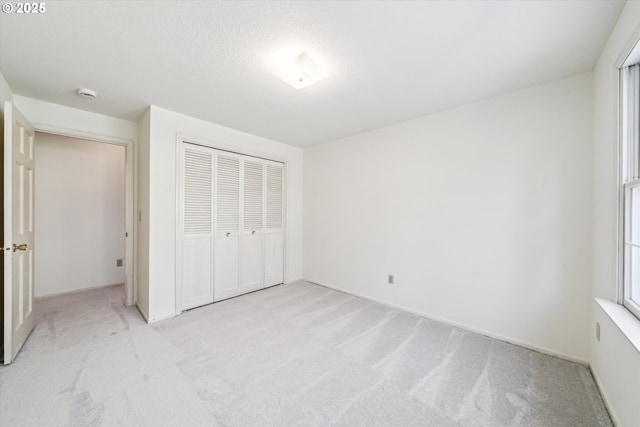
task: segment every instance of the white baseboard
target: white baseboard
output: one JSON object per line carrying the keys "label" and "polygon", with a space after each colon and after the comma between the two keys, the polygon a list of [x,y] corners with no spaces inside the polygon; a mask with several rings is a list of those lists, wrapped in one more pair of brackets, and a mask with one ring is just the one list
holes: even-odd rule
{"label": "white baseboard", "polygon": [[[119,283],[115,284],[103,285],[98,286],[81,288],[63,292],[43,295],[38,296],[34,297],[34,300],[37,301],[46,299],[54,297],[65,296],[71,295],[88,291],[93,291],[113,287],[120,286],[124,286],[124,283]],[[124,299],[124,292],[123,297]]]}
{"label": "white baseboard", "polygon": [[145,317],[146,320],[147,318],[147,323],[153,323],[171,318],[176,317],[176,314],[172,313],[170,314],[169,314],[152,318]]}
{"label": "white baseboard", "polygon": [[608,397],[605,392],[605,390],[602,386],[601,382],[594,370],[589,367],[589,369],[600,394],[602,397],[605,407],[614,426],[617,427],[618,425],[615,419],[609,403]]}
{"label": "white baseboard", "polygon": [[493,338],[525,348],[580,364],[587,367],[589,366],[588,360],[559,352],[537,345],[477,328],[473,326],[432,315],[424,312],[399,305],[363,294],[355,292],[336,286],[309,279],[302,279],[308,282],[365,299],[407,312],[469,331]]}

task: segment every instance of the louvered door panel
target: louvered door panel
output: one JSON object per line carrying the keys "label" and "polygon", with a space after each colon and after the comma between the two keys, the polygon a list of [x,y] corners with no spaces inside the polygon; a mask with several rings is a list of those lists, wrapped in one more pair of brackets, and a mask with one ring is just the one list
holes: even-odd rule
{"label": "louvered door panel", "polygon": [[266,185],[266,193],[267,203],[266,208],[267,216],[266,221],[268,230],[282,230],[283,226],[283,169],[282,164],[276,164],[266,163],[266,170],[267,180]]}
{"label": "louvered door panel", "polygon": [[217,185],[216,189],[217,203],[217,228],[218,232],[238,232],[240,221],[240,158],[227,155],[217,154]]}
{"label": "louvered door panel", "polygon": [[284,223],[284,168],[282,163],[272,162],[265,162],[266,187],[265,191],[266,195],[266,220],[264,254],[265,286],[273,286],[284,282],[284,231],[283,227]]}
{"label": "louvered door panel", "polygon": [[244,215],[243,222],[245,231],[251,231],[262,230],[263,214],[263,163],[261,162],[245,159],[244,162],[244,192],[243,199],[244,203],[243,210]]}
{"label": "louvered door panel", "polygon": [[203,152],[192,149],[186,149],[184,156],[184,228],[185,234],[211,233],[212,213],[212,153]]}
{"label": "louvered door panel", "polygon": [[241,156],[223,152],[216,152],[216,235],[214,272],[215,276],[214,285],[214,299],[217,301],[235,296],[241,293],[239,278],[240,229],[241,217],[240,203],[241,199]]}
{"label": "louvered door panel", "polygon": [[243,156],[243,224],[241,250],[241,279],[243,292],[250,292],[264,287],[263,274],[263,238],[264,194],[264,160]]}
{"label": "louvered door panel", "polygon": [[212,272],[213,226],[213,150],[207,148],[185,143],[183,147],[182,190],[183,224],[182,245],[182,273],[181,306],[183,310],[213,302],[213,277]]}

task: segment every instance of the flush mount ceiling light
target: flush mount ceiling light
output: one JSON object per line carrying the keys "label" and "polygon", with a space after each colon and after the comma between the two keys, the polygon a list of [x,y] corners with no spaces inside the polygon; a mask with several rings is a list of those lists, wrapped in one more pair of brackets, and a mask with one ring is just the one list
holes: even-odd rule
{"label": "flush mount ceiling light", "polygon": [[97,93],[94,91],[90,89],[84,88],[79,88],[77,91],[77,95],[84,98],[94,99],[97,98]]}
{"label": "flush mount ceiling light", "polygon": [[306,52],[305,51],[288,61],[272,69],[271,72],[285,82],[297,89],[303,88],[328,77],[330,75],[313,61]]}

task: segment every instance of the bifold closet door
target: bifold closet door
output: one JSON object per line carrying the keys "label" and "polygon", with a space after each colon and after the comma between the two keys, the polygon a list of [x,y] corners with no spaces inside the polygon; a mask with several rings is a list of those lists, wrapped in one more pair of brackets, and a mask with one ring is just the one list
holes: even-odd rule
{"label": "bifold closet door", "polygon": [[265,287],[284,283],[284,171],[283,164],[269,161],[265,161],[266,205],[264,247],[265,251],[264,261]]}
{"label": "bifold closet door", "polygon": [[263,267],[264,257],[263,251],[264,233],[263,217],[264,213],[264,160],[243,156],[242,161],[243,200],[241,242],[240,246],[241,260],[241,283],[242,293],[250,292],[264,287]]}
{"label": "bifold closet door", "polygon": [[213,302],[213,285],[212,256],[214,232],[213,223],[213,150],[194,145],[184,143],[182,206],[183,210],[182,251],[182,275],[181,306],[184,310]]}
{"label": "bifold closet door", "polygon": [[218,301],[238,295],[242,293],[239,277],[240,255],[241,195],[241,156],[232,153],[216,152],[216,204],[216,229],[214,265],[214,300]]}
{"label": "bifold closet door", "polygon": [[283,283],[284,277],[284,166],[280,163],[200,146],[184,142],[182,181],[182,248],[181,271],[182,279],[180,308],[184,310]]}

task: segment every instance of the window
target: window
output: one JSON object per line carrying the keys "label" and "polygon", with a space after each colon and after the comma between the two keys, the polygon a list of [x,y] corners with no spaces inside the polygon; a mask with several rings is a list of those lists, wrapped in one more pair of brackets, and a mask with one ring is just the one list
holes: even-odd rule
{"label": "window", "polygon": [[640,319],[640,131],[640,63],[625,67],[620,70],[621,97],[621,193],[623,206],[622,225],[622,303]]}

